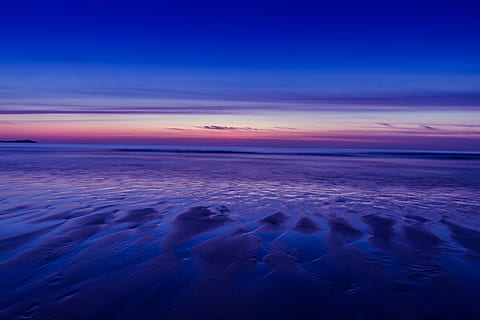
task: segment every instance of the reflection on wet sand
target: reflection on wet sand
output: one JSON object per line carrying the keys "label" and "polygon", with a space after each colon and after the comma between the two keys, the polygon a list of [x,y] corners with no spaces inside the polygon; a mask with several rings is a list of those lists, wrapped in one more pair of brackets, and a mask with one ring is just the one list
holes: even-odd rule
{"label": "reflection on wet sand", "polygon": [[440,159],[338,159],[291,156],[224,155],[220,156],[159,153],[127,153],[89,154],[80,152],[66,154],[45,152],[37,157],[28,159],[13,152],[2,155],[0,171],[0,281],[2,288],[0,319],[201,319],[209,317],[215,319],[478,319],[480,290],[480,225],[478,192],[480,188],[479,168],[474,162]]}

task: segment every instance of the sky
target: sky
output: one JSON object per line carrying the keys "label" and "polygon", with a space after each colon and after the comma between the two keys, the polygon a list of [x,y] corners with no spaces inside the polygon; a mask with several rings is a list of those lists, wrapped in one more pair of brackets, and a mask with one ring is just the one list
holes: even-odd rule
{"label": "sky", "polygon": [[31,139],[42,142],[260,146],[430,149],[451,150],[480,150],[480,2],[476,1],[277,1],[34,1],[11,0],[0,3],[0,140]]}

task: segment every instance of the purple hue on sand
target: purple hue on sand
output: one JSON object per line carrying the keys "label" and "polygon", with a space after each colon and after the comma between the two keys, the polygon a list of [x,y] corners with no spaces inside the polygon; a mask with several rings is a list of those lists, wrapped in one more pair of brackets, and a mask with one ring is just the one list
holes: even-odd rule
{"label": "purple hue on sand", "polygon": [[479,215],[480,165],[478,155],[388,154],[373,153],[346,157],[336,153],[319,155],[247,153],[187,153],[114,150],[108,147],[37,147],[9,145],[0,149],[0,281],[3,293],[0,299],[0,318],[63,319],[391,319],[436,318],[479,319],[478,298],[480,294],[480,219]]}

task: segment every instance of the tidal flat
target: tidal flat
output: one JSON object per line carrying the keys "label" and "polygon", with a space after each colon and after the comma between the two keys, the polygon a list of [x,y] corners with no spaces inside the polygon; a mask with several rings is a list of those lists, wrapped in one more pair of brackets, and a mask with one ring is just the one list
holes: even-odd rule
{"label": "tidal flat", "polygon": [[197,148],[155,148],[119,146],[27,145],[6,144],[0,148],[0,319],[480,319],[480,158],[478,154],[383,152],[367,150],[285,150]]}

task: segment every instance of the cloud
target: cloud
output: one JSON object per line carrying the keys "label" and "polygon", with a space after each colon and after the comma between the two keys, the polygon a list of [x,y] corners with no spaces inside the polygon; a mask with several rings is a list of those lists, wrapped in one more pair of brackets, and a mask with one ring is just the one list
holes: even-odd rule
{"label": "cloud", "polygon": [[221,126],[213,125],[209,126],[205,125],[206,126],[198,126],[198,128],[206,129],[219,130],[236,130],[240,128],[233,127]]}
{"label": "cloud", "polygon": [[[396,93],[362,94],[323,94],[295,93],[283,91],[259,91],[239,90],[238,92],[214,91],[195,92],[172,90],[132,88],[124,91],[120,88],[116,89],[74,91],[70,92],[39,92],[13,88],[7,93],[3,92],[0,96],[0,114],[180,114],[204,115],[219,114],[242,114],[282,112],[341,112],[345,113],[380,112],[440,111],[445,110],[451,111],[453,106],[457,111],[480,111],[480,92],[418,92],[400,94]],[[378,123],[387,127],[392,125],[386,123]],[[81,101],[76,103],[71,103],[72,100]]]}
{"label": "cloud", "polygon": [[197,126],[197,128],[213,130],[261,130],[257,128],[245,127],[236,127],[226,126],[210,125],[206,125],[204,126]]}
{"label": "cloud", "polygon": [[0,102],[0,114],[17,114],[21,115],[26,114],[148,114],[190,114],[194,115],[227,114],[233,114],[240,113],[249,109],[247,108],[224,106],[178,106],[174,107],[158,106],[128,106],[102,105],[91,105],[87,104],[81,105],[48,105],[28,104],[29,103],[20,104],[18,108],[9,104],[10,107],[3,107]]}
{"label": "cloud", "polygon": [[[199,90],[191,90],[141,86],[130,86],[116,87],[104,86],[102,87],[75,89],[65,89],[63,93],[70,95],[104,97],[156,99],[177,99],[210,100],[237,102],[282,103],[291,103],[331,105],[380,106],[422,106],[426,107],[437,106],[476,107],[480,107],[480,91],[431,91],[419,90],[404,92],[385,92],[340,94],[332,93],[299,92],[288,90],[215,90],[211,89]],[[56,95],[60,92],[57,90],[51,93]]]}
{"label": "cloud", "polygon": [[380,125],[391,128],[395,128],[395,126],[391,124],[387,123],[377,123]]}
{"label": "cloud", "polygon": [[291,127],[287,127],[277,126],[272,129],[287,130],[296,130],[298,129]]}
{"label": "cloud", "polygon": [[439,123],[435,123],[434,126],[439,127],[452,127],[469,128],[480,128],[480,125],[464,124],[455,124]]}

